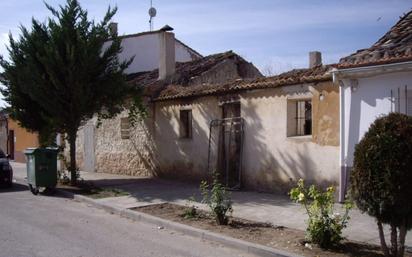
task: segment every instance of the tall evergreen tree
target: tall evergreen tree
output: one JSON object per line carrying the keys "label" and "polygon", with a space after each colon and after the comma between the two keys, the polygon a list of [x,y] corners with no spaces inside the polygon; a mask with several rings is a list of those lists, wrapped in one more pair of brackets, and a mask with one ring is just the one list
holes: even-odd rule
{"label": "tall evergreen tree", "polygon": [[[137,93],[132,86],[126,83],[126,76],[124,72],[132,60],[124,62],[119,62],[118,55],[122,50],[118,36],[110,30],[109,23],[118,8],[109,8],[102,21],[97,23],[88,19],[87,11],[82,8],[77,0],[67,0],[66,4],[56,9],[46,3],[46,7],[53,14],[46,22],[42,23],[34,19],[30,30],[22,26],[20,38],[16,42],[10,34],[9,60],[0,59],[0,64],[4,70],[2,81],[5,87],[2,91],[6,101],[11,105],[9,109],[11,116],[18,120],[23,127],[45,134],[54,132],[66,134],[70,149],[70,170],[72,183],[76,183],[76,138],[79,127],[96,114],[100,118],[110,118],[122,111],[124,107],[124,102],[126,98]],[[140,105],[137,99],[131,109],[132,113],[136,113],[134,106]]]}

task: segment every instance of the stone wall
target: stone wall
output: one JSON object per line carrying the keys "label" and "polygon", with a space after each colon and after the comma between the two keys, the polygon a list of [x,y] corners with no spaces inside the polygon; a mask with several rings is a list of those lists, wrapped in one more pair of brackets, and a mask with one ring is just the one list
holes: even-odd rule
{"label": "stone wall", "polygon": [[[128,112],[124,111],[113,119],[105,120],[98,126],[96,118],[91,120],[79,130],[76,148],[77,160],[78,166],[81,170],[138,176],[149,176],[155,173],[155,150],[152,137],[152,113],[149,106],[148,111],[149,114],[147,118],[130,127],[128,139],[122,139],[121,130],[121,122],[122,118],[128,118]],[[93,170],[87,170],[85,161],[85,155],[89,158],[93,158],[88,152],[94,152],[94,158],[93,162],[95,164]],[[93,134],[87,133],[86,126],[93,126],[94,130]],[[92,145],[85,144],[86,141],[92,141]],[[93,137],[93,140],[84,140],[88,137]]]}

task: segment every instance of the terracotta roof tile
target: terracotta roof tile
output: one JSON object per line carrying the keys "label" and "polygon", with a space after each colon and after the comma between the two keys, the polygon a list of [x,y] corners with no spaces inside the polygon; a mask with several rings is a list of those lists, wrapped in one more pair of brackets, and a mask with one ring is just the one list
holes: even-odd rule
{"label": "terracotta roof tile", "polygon": [[241,90],[247,90],[269,88],[307,83],[321,82],[331,80],[332,76],[328,71],[332,68],[331,64],[326,66],[319,66],[309,69],[296,69],[271,77],[260,78],[252,80],[235,80],[222,84],[204,84],[200,85],[184,86],[176,84],[171,84],[166,86],[155,100],[159,101],[190,97],[227,93],[234,92]]}
{"label": "terracotta roof tile", "polygon": [[[235,58],[242,58],[231,51],[227,52],[211,55],[188,62],[180,63],[176,63],[176,69],[175,74],[171,79],[170,77],[169,83],[188,84],[194,78],[209,70],[216,65],[226,59]],[[129,82],[134,83],[139,86],[147,86],[158,83],[158,69],[147,72],[141,72],[133,74],[128,75]]]}
{"label": "terracotta roof tile", "polygon": [[337,67],[340,68],[346,68],[366,66],[385,64],[408,61],[412,61],[412,11],[410,11],[401,18],[385,35],[369,48],[359,50],[355,53],[341,59]]}
{"label": "terracotta roof tile", "polygon": [[295,69],[275,76],[250,79],[235,79],[222,83],[217,83],[213,84],[209,83],[193,84],[194,78],[200,76],[222,62],[230,58],[234,58],[245,62],[245,60],[231,51],[223,53],[207,56],[200,59],[184,63],[177,63],[175,75],[167,81],[158,81],[158,70],[154,70],[149,72],[142,72],[128,75],[129,82],[145,89],[145,94],[152,97],[156,101],[168,100],[182,98],[208,95],[229,93],[241,90],[247,90],[269,88],[299,84],[326,81],[331,80],[332,76],[328,71],[331,69],[332,65],[320,66],[308,69]]}

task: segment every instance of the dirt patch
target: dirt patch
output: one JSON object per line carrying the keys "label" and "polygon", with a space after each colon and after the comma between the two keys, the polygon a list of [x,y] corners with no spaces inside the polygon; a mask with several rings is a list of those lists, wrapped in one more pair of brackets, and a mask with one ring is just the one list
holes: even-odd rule
{"label": "dirt patch", "polygon": [[[311,249],[305,246],[305,235],[304,231],[297,230],[284,227],[279,227],[266,223],[262,223],[236,218],[232,218],[228,226],[220,226],[216,225],[215,220],[209,213],[203,211],[197,210],[197,215],[192,218],[185,218],[185,212],[188,207],[167,203],[153,205],[133,208],[132,210],[143,212],[152,215],[169,220],[214,232],[220,233],[231,237],[259,244],[305,256],[329,257],[332,256],[363,256],[367,257],[378,256],[383,256],[380,250],[379,246],[345,240],[339,248],[331,250],[322,250],[314,245],[310,245]],[[412,257],[412,254],[406,252],[405,256]]]}
{"label": "dirt patch", "polygon": [[112,197],[126,196],[130,194],[129,193],[120,189],[114,188],[104,188],[92,186],[87,185],[87,186],[82,185],[78,186],[62,185],[58,185],[58,188],[68,191],[74,194],[78,194],[86,196],[94,199],[98,199]]}

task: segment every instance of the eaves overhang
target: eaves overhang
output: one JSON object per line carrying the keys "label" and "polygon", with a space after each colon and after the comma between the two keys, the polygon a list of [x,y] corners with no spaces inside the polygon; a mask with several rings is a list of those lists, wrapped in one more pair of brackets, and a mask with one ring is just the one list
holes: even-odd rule
{"label": "eaves overhang", "polygon": [[339,80],[344,79],[363,78],[376,76],[386,74],[398,72],[412,72],[412,61],[408,61],[406,62],[395,63],[380,65],[368,66],[351,68],[341,69],[335,68],[331,70],[332,75],[334,83],[337,83]]}

